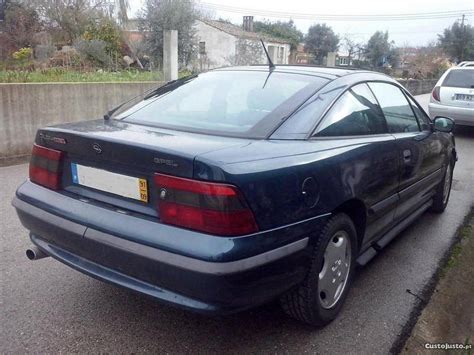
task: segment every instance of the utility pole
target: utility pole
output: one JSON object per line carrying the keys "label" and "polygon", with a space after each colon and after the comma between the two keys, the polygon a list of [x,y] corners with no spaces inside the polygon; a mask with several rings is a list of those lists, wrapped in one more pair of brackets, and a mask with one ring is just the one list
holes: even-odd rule
{"label": "utility pole", "polygon": [[462,40],[461,45],[462,43],[461,52],[460,61],[461,63],[464,59],[465,41],[466,33],[465,18],[465,14],[463,14],[462,17],[461,25],[462,31]]}

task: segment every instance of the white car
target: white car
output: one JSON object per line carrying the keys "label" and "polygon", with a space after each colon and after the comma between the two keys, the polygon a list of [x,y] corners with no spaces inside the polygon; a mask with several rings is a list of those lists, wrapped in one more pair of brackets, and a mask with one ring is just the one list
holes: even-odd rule
{"label": "white car", "polygon": [[428,109],[431,118],[442,116],[452,118],[457,124],[462,125],[474,126],[474,67],[470,67],[466,66],[462,67],[457,66],[447,70],[438,81],[432,92]]}
{"label": "white car", "polygon": [[464,61],[460,63],[456,66],[463,67],[474,67],[474,61]]}

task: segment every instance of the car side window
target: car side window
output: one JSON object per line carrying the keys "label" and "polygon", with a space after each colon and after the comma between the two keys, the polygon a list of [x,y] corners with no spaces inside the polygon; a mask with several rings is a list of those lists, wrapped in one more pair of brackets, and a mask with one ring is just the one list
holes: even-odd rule
{"label": "car side window", "polygon": [[427,131],[431,130],[430,125],[430,121],[427,115],[422,111],[414,100],[409,96],[407,96],[408,99],[411,105],[420,126],[422,131]]}
{"label": "car side window", "polygon": [[366,84],[360,84],[351,88],[342,95],[325,116],[313,136],[317,137],[336,136],[370,135],[387,133],[387,126],[381,110],[375,98]]}
{"label": "car side window", "polygon": [[376,97],[385,116],[387,122],[389,133],[418,132],[420,129],[416,118],[411,106],[402,91],[396,86],[391,84],[375,82],[369,84]]}

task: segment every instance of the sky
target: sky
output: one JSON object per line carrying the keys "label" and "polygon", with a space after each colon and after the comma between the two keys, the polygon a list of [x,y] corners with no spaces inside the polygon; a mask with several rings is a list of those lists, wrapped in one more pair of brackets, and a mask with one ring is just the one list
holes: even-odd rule
{"label": "sky", "polygon": [[[206,0],[196,2],[206,8],[207,3],[241,8],[251,16],[253,10],[260,12],[264,10],[287,13],[350,15],[381,15],[404,14],[466,10],[474,10],[474,0],[414,0],[410,1],[404,0],[322,0],[316,1],[290,0]],[[376,30],[389,31],[389,39],[394,41],[397,46],[421,46],[437,40],[437,34],[442,33],[443,29],[450,26],[458,17],[453,18],[429,19],[389,21],[385,20],[373,21],[334,21],[311,19],[294,19],[295,25],[305,34],[309,27],[316,23],[325,23],[331,26],[336,33],[343,37],[347,35],[357,42],[365,43]],[[243,13],[237,13],[232,11],[214,10],[207,8],[208,12],[216,18],[230,19],[235,24],[241,24]],[[130,0],[131,12],[132,18],[143,5],[144,0]],[[287,18],[254,16],[255,21],[266,19],[271,21],[282,20],[287,21]],[[472,14],[466,17],[467,24],[474,25],[474,17]]]}

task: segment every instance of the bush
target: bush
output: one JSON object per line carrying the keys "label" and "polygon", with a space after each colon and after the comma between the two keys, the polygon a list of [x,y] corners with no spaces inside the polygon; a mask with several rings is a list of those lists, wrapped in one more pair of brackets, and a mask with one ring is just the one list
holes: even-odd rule
{"label": "bush", "polygon": [[53,56],[56,50],[54,46],[50,45],[37,45],[35,48],[35,58],[40,61],[45,61],[49,59],[49,58]]}
{"label": "bush", "polygon": [[97,40],[105,42],[105,51],[109,57],[116,57],[121,55],[122,41],[120,31],[115,24],[111,21],[107,19],[103,19],[98,25],[94,23],[89,25],[83,35],[83,39],[87,41],[92,41]]}
{"label": "bush", "polygon": [[17,51],[12,53],[12,57],[16,60],[20,62],[22,62],[29,61],[32,57],[32,49],[30,48],[25,48],[27,47],[23,48],[22,48]]}
{"label": "bush", "polygon": [[97,40],[79,40],[74,43],[74,46],[83,60],[88,60],[96,64],[101,66],[108,65],[111,61],[111,59],[107,53],[106,49],[107,43],[101,40]]}
{"label": "bush", "polygon": [[70,46],[68,50],[64,50],[64,46],[62,51],[55,51],[51,58],[49,60],[49,66],[53,67],[70,68],[80,68],[84,66],[82,62],[81,63],[81,58],[77,50],[71,47]]}

